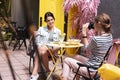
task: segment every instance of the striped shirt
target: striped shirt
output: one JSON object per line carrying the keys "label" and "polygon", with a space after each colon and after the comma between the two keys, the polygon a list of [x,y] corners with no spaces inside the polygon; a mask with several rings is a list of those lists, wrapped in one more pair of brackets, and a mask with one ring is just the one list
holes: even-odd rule
{"label": "striped shirt", "polygon": [[[87,63],[88,64],[92,66],[99,67],[99,66],[101,63],[103,59],[105,54],[109,48],[112,44],[112,39],[113,41],[112,34],[111,34],[107,36],[93,36],[91,40],[90,44],[87,45],[87,49],[91,52],[91,55]],[[95,70],[91,69],[89,70],[93,71]]]}

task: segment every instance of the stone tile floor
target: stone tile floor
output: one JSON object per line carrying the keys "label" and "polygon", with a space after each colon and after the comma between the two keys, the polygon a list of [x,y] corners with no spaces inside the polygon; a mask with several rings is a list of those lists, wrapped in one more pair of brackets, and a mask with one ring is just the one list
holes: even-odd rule
{"label": "stone tile floor", "polygon": [[[13,73],[14,72],[16,79],[17,80],[29,80],[30,79],[30,75],[28,70],[29,64],[29,56],[26,55],[26,51],[24,46],[23,46],[18,50],[17,48],[14,52],[13,50],[12,52],[13,46],[12,44],[9,48],[8,46],[8,51],[10,60],[13,68],[14,69]],[[11,73],[8,63],[8,61],[6,57],[5,53],[2,48],[1,46],[0,49],[0,73],[2,80],[14,80]],[[50,63],[50,67],[51,69],[53,65],[51,61]],[[61,70],[60,66],[59,64],[57,68],[60,70]],[[70,79],[71,80],[73,79],[71,77],[74,75],[71,75]],[[43,80],[41,78],[38,80]]]}
{"label": "stone tile floor", "polygon": [[[11,72],[9,67],[7,58],[4,51],[3,50],[0,44],[0,73],[1,77],[0,80],[1,80],[2,77],[2,80],[30,80],[30,76],[28,68],[29,66],[29,56],[26,55],[26,51],[24,46],[23,46],[19,49],[14,50],[16,51],[12,51],[13,47],[13,45],[9,46],[11,47],[8,46],[8,50],[9,56],[12,66],[14,70],[13,73],[14,71],[15,77],[17,79],[13,79]],[[61,73],[61,68],[62,70],[61,65],[60,63],[57,67],[57,68]],[[73,75],[72,72],[69,78],[69,80],[72,80],[73,78],[74,73]],[[51,60],[49,64],[50,65],[50,69],[51,69],[53,65]],[[119,65],[120,63],[120,54],[119,56]],[[43,80],[40,76],[39,80]],[[7,41],[6,43],[8,43]]]}
{"label": "stone tile floor", "polygon": [[[16,80],[29,80],[28,64],[29,60],[29,56],[26,55],[25,50],[26,49],[17,50],[13,51],[9,49],[8,53],[9,51],[9,56],[12,66],[14,70],[14,73],[16,77]],[[4,51],[1,49],[0,50],[0,72],[2,79],[3,80],[13,80],[12,77],[12,75],[9,67],[7,58]]]}

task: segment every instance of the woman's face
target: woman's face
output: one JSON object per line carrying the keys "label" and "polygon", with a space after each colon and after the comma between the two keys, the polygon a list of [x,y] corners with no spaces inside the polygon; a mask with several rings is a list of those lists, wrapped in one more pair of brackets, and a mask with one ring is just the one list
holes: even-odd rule
{"label": "woman's face", "polygon": [[54,27],[54,18],[50,16],[48,16],[46,20],[47,25],[50,29],[50,27]]}
{"label": "woman's face", "polygon": [[97,21],[99,22],[94,22],[94,29],[97,34],[99,31],[99,33],[104,31],[102,27],[101,22]]}
{"label": "woman's face", "polygon": [[97,28],[97,24],[94,20],[94,29],[96,33]]}
{"label": "woman's face", "polygon": [[98,32],[100,30],[100,26],[99,22],[94,21],[94,28],[95,32]]}

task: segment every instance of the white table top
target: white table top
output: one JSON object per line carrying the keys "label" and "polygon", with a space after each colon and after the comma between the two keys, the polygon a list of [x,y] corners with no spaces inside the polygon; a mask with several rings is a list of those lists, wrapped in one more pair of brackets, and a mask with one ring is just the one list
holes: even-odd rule
{"label": "white table top", "polygon": [[52,42],[45,45],[50,46],[56,47],[69,48],[74,48],[84,46],[82,43],[72,43],[72,44],[68,42],[64,42],[60,43],[56,42]]}

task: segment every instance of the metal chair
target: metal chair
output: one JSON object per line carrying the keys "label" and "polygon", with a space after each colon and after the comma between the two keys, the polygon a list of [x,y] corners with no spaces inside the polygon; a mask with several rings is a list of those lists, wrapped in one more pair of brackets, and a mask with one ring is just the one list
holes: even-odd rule
{"label": "metal chair", "polygon": [[[34,66],[34,54],[38,52],[37,51],[36,45],[35,45],[33,36],[31,36],[29,42],[29,44],[27,48],[26,52],[29,57],[29,74],[33,73],[32,72],[32,67],[31,66]],[[33,62],[33,65],[32,64]]]}
{"label": "metal chair", "polygon": [[[26,40],[27,36],[26,33],[27,35],[26,31],[26,27],[19,27],[16,29],[17,35],[13,34],[15,35],[15,43],[13,47],[13,52],[15,50],[18,45],[19,45],[19,49],[18,47],[19,50],[22,45],[24,43],[25,48],[27,49]],[[22,42],[21,43],[21,41],[22,41]]]}
{"label": "metal chair", "polygon": [[[8,45],[10,46],[13,40],[15,40],[15,35],[14,31],[11,30],[10,32],[12,33],[11,39]],[[17,26],[17,22],[13,21],[12,20],[11,24],[16,31]]]}
{"label": "metal chair", "polygon": [[[26,31],[27,33],[26,28],[26,26],[19,26],[18,27],[17,22],[13,21],[9,24],[12,26],[13,26],[14,30],[10,29],[11,34],[12,32],[11,38],[8,45],[10,46],[13,41],[15,42],[14,46],[13,47],[13,52],[15,50],[17,46],[19,46],[19,50],[22,45],[24,42],[24,45],[27,49],[26,41],[27,35]],[[22,43],[21,41],[22,39]]]}
{"label": "metal chair", "polygon": [[[100,65],[98,66],[101,67],[103,63],[107,63],[115,65],[116,61],[118,57],[118,55],[120,52],[120,40],[116,39],[113,40],[113,45],[109,47],[109,48],[105,55],[104,56],[104,57]],[[91,76],[91,73],[89,69],[89,68],[98,69],[96,67],[84,64],[78,63],[77,63],[79,66],[76,72],[74,73],[76,73],[73,79],[74,80],[78,74],[79,75],[83,77],[81,78],[84,80],[100,80],[100,76],[98,75],[98,71],[95,72],[93,76],[93,73]],[[79,71],[80,67],[86,67],[88,72],[89,77],[87,77],[83,75],[79,74]]]}
{"label": "metal chair", "polygon": [[[96,72],[94,72],[94,74],[91,74],[91,73],[90,71],[89,68],[98,69],[95,67],[94,66],[91,66],[86,64],[82,64],[82,63],[77,63],[79,66],[76,72],[75,72],[76,73],[73,79],[73,80],[75,80],[75,79],[77,75],[80,75],[82,77],[83,80],[99,80],[100,76],[97,74],[98,72],[96,71]],[[87,68],[88,76],[86,76],[79,73],[79,70],[81,67],[86,67]],[[99,67],[103,64],[104,61],[106,61],[108,57],[110,51],[112,46],[109,47],[108,51],[106,53],[100,65],[99,65]],[[89,76],[89,77],[88,77]]]}

